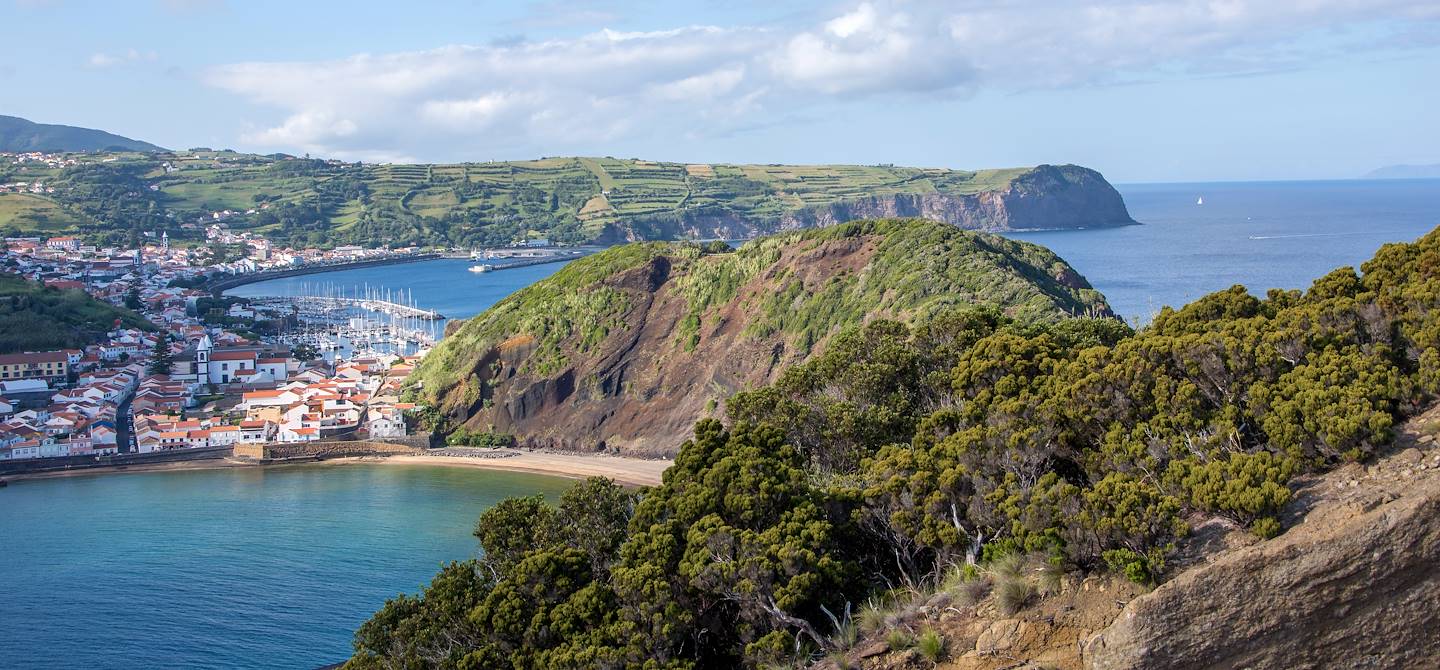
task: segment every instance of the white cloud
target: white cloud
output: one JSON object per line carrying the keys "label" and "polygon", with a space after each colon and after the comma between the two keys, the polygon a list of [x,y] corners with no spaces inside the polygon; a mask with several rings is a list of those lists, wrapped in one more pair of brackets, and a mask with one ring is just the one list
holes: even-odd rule
{"label": "white cloud", "polygon": [[141,51],[133,48],[113,54],[102,52],[97,52],[91,55],[86,62],[91,68],[106,68],[144,62],[155,62],[158,58],[158,54],[154,51]]}
{"label": "white cloud", "polygon": [[[666,136],[716,135],[774,122],[800,108],[869,96],[952,96],[986,89],[1009,91],[1049,87],[1105,85],[1165,77],[1240,74],[1295,68],[1343,53],[1436,45],[1440,5],[1418,0],[1176,0],[1039,0],[1031,3],[1000,0],[873,0],[837,6],[797,30],[771,26],[694,26],[647,32],[599,31],[573,38],[354,56],[334,61],[236,64],[209,69],[203,78],[210,84],[282,113],[282,120],[245,134],[242,140],[269,148],[351,157],[418,154],[447,159],[569,151],[638,133]],[[91,64],[101,67],[124,62],[128,56],[95,55]]]}

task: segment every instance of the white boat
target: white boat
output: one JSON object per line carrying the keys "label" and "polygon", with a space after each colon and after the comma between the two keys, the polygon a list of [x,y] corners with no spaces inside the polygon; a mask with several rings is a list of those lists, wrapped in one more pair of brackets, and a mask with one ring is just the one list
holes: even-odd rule
{"label": "white boat", "polygon": [[491,271],[494,267],[492,265],[484,264],[476,264],[478,265],[473,265],[468,268],[468,271],[476,273],[482,273]]}
{"label": "white boat", "polygon": [[1198,197],[1197,200],[1196,205],[1202,205],[1204,204],[1203,197]]}

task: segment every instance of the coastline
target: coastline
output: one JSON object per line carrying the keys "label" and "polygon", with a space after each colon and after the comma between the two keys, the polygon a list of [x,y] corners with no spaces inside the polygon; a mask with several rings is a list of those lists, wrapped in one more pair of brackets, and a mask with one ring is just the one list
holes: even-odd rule
{"label": "coastline", "polygon": [[6,475],[4,479],[9,483],[37,480],[113,474],[191,471],[239,468],[278,468],[312,466],[363,464],[456,467],[522,472],[576,479],[597,476],[607,477],[619,483],[632,486],[651,486],[660,484],[662,472],[674,461],[644,459],[596,454],[518,451],[506,456],[477,457],[447,456],[435,454],[409,454],[341,457],[329,459],[273,463],[257,463],[223,459],[213,459],[119,466],[110,466]]}

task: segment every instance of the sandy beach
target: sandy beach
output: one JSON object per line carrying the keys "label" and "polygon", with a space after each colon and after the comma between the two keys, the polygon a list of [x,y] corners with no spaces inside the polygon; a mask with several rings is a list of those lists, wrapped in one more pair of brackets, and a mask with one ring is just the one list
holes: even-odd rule
{"label": "sandy beach", "polygon": [[630,458],[596,454],[578,454],[551,452],[516,451],[511,457],[482,458],[425,454],[388,456],[382,458],[362,457],[363,462],[383,462],[389,464],[434,465],[518,471],[577,478],[600,476],[609,478],[623,484],[642,486],[659,485],[662,474],[674,461]]}
{"label": "sandy beach", "polygon": [[517,471],[579,479],[594,476],[606,477],[627,485],[642,486],[659,485],[663,471],[671,465],[673,461],[630,458],[596,454],[576,454],[552,452],[536,452],[515,450],[507,456],[483,457],[448,456],[431,454],[347,457],[313,461],[260,464],[224,459],[216,459],[80,469],[7,475],[2,478],[12,482],[32,480],[120,473],[166,472],[234,468],[272,468],[358,464],[419,465]]}

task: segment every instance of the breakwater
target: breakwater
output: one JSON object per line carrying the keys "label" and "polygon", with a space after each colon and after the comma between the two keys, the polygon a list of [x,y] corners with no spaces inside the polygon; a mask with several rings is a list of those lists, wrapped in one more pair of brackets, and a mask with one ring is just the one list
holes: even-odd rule
{"label": "breakwater", "polygon": [[398,256],[352,262],[308,265],[278,270],[259,272],[241,275],[230,275],[219,278],[205,284],[202,288],[218,297],[226,291],[244,285],[275,279],[328,272],[407,263],[442,258],[441,253],[423,253],[411,255]]}

